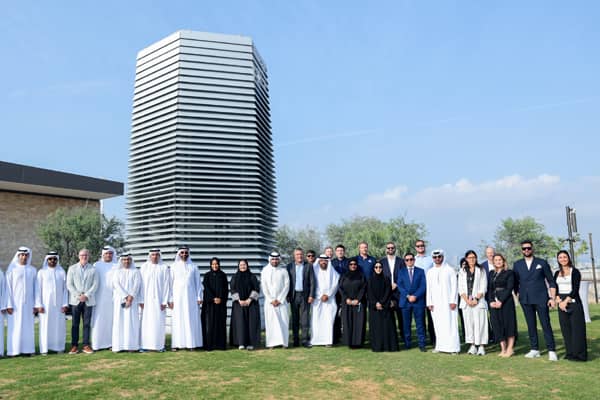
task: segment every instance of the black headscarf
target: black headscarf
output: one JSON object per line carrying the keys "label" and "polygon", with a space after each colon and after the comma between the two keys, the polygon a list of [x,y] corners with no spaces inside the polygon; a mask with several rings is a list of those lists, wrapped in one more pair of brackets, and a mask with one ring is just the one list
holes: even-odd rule
{"label": "black headscarf", "polygon": [[375,271],[370,278],[368,284],[368,301],[372,304],[379,302],[385,307],[387,302],[388,302],[391,294],[391,285],[389,279],[386,279],[382,271],[379,275]]}
{"label": "black headscarf", "polygon": [[[228,290],[227,277],[225,273],[220,269],[220,261],[217,257],[213,257],[210,262],[210,267],[209,271],[205,274],[204,282],[205,290],[209,292],[210,296],[208,297],[217,297],[222,299],[226,299],[228,295]],[[213,261],[217,261],[219,267],[215,272],[212,268]]]}
{"label": "black headscarf", "polygon": [[[238,263],[238,270],[234,275],[231,280],[231,293],[238,293],[240,299],[244,300],[249,298],[252,291],[259,292],[258,282],[256,278],[252,273],[249,266],[247,260],[240,260]],[[243,261],[246,262],[247,270],[242,272],[239,268],[239,264]]]}

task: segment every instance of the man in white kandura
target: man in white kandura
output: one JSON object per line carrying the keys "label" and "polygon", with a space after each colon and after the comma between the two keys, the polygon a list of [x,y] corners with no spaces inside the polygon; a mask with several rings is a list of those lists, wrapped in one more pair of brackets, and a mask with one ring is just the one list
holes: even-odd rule
{"label": "man in white kandura", "polygon": [[330,347],[333,342],[333,329],[337,307],[335,297],[338,287],[339,275],[332,265],[330,259],[326,254],[322,254],[318,259],[318,265],[313,267],[314,271],[316,286],[316,295],[311,307],[311,345],[323,345]]}
{"label": "man in white kandura", "polygon": [[26,247],[20,247],[8,267],[6,275],[7,293],[7,299],[6,310],[8,315],[7,334],[7,356],[15,356],[21,354],[35,354],[34,322],[35,302],[35,293],[37,284],[36,273],[36,269],[30,264],[31,256],[31,250]]}
{"label": "man in white kandura", "polygon": [[183,246],[178,249],[174,262],[170,267],[170,281],[171,293],[169,302],[169,306],[172,310],[171,327],[172,325],[172,336],[171,347],[173,351],[177,351],[177,349],[186,348],[190,350],[203,346],[202,333],[202,329],[200,315],[200,307],[202,303],[203,293],[202,284],[200,278],[200,273],[196,265],[192,263],[189,247]]}
{"label": "man in white kandura", "polygon": [[4,323],[6,312],[6,302],[7,294],[6,281],[4,273],[0,268],[0,358],[4,357],[4,331],[5,321]]}
{"label": "man in white kandura", "polygon": [[169,268],[162,262],[160,249],[150,249],[147,261],[141,266],[140,271],[142,279],[143,295],[144,302],[139,305],[142,309],[141,332],[141,349],[163,352],[165,345],[165,325],[166,309],[168,305],[170,290]]}
{"label": "man in white kandura", "polygon": [[456,354],[460,352],[460,342],[458,330],[457,289],[457,278],[456,271],[446,263],[444,261],[444,254],[443,250],[433,250],[432,255],[434,264],[432,268],[428,270],[426,274],[427,292],[426,296],[428,309],[431,311],[436,337],[436,341],[435,348],[431,351],[435,353],[442,352]]}
{"label": "man in white kandura", "polygon": [[289,275],[286,268],[279,266],[280,262],[280,255],[276,252],[272,252],[268,259],[268,263],[261,272],[261,286],[264,296],[264,303],[265,325],[266,347],[271,348],[277,346],[288,347],[289,335],[289,316],[287,304],[287,297],[289,289]]}
{"label": "man in white kandura", "polygon": [[117,262],[117,255],[115,249],[110,246],[103,246],[101,259],[94,263],[98,279],[98,288],[95,295],[96,304],[93,310],[91,325],[91,344],[93,350],[109,349],[112,344],[113,299],[112,280],[111,274],[120,267]]}
{"label": "man in white kandura", "polygon": [[59,353],[64,353],[66,338],[66,318],[65,314],[68,309],[68,293],[66,283],[66,273],[59,263],[59,257],[57,252],[49,252],[45,257],[42,268],[37,273],[36,301],[35,306],[38,310],[39,324],[39,350],[42,355],[47,355],[49,350]]}
{"label": "man in white kandura", "polygon": [[129,253],[123,253],[119,259],[119,268],[112,273],[113,301],[112,352],[127,351],[138,351],[140,348],[140,321],[139,304],[143,303],[142,286],[142,280],[139,269],[138,271]]}

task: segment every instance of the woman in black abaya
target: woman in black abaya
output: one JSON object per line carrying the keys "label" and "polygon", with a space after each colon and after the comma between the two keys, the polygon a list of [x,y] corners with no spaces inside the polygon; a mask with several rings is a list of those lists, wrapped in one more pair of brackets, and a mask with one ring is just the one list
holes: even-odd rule
{"label": "woman in black abaya", "polygon": [[341,307],[341,316],[343,329],[342,338],[342,343],[352,348],[359,348],[363,346],[365,333],[366,319],[366,300],[367,282],[362,272],[358,267],[357,261],[353,259],[349,262],[349,271],[344,274],[340,280],[339,285],[339,292],[342,298]]}
{"label": "woman in black abaya", "polygon": [[396,331],[395,320],[390,307],[392,292],[390,280],[385,278],[381,262],[375,262],[373,269],[374,272],[368,282],[369,323],[370,339],[372,350],[376,352],[387,351],[398,351],[398,340]]}
{"label": "woman in black abaya", "polygon": [[261,325],[260,318],[260,309],[258,301],[260,291],[260,287],[257,279],[255,275],[251,273],[247,260],[240,260],[238,263],[238,270],[232,278],[230,283],[232,302],[232,308],[230,328],[230,342],[231,346],[236,346],[241,350],[245,349],[252,350],[259,346]]}
{"label": "woman in black abaya", "polygon": [[227,313],[228,283],[226,274],[220,268],[220,260],[215,257],[211,259],[210,270],[204,275],[203,282],[204,289],[202,311],[202,321],[204,349],[208,351],[213,350],[226,350],[226,325]]}

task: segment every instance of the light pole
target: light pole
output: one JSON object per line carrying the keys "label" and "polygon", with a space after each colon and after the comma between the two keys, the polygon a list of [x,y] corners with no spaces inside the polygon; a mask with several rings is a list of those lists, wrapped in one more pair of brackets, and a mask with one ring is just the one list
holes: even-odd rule
{"label": "light pole", "polygon": [[593,279],[594,289],[596,304],[598,304],[599,298],[598,300],[597,282],[596,277],[595,262],[593,250],[592,237],[592,233],[589,233],[590,254],[591,258],[592,269]]}
{"label": "light pole", "polygon": [[574,209],[566,205],[566,212],[568,232],[568,239],[572,263],[575,267],[576,261],[574,248],[574,244],[575,240],[573,236],[574,233],[577,233],[577,225],[575,209]]}

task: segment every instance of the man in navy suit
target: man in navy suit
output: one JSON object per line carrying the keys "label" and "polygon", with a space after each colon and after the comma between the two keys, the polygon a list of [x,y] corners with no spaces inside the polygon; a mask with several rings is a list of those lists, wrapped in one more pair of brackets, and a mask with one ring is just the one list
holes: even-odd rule
{"label": "man in navy suit", "polygon": [[383,275],[391,282],[393,306],[392,313],[396,315],[397,325],[400,331],[400,336],[402,343],[404,340],[404,332],[402,318],[402,312],[398,305],[399,299],[399,294],[396,281],[397,271],[406,265],[401,257],[396,256],[396,247],[395,243],[390,241],[386,245],[386,256],[380,259],[383,267]]}
{"label": "man in navy suit", "polygon": [[399,292],[399,305],[402,311],[404,339],[406,348],[411,348],[411,321],[414,314],[419,348],[421,352],[425,352],[425,336],[424,315],[425,309],[426,279],[424,270],[415,266],[415,256],[409,252],[404,256],[405,268],[399,268],[395,270],[396,276],[397,288]]}
{"label": "man in navy suit", "polygon": [[[531,349],[524,357],[529,358],[535,358],[540,357],[536,319],[536,312],[541,323],[550,361],[557,361],[554,338],[549,316],[549,307],[555,307],[554,300],[556,293],[556,288],[551,269],[546,260],[534,257],[532,241],[527,240],[521,243],[521,248],[524,258],[515,262],[513,268],[515,275],[515,283],[514,290],[518,295],[527,323]],[[551,289],[549,296],[546,281]]]}

